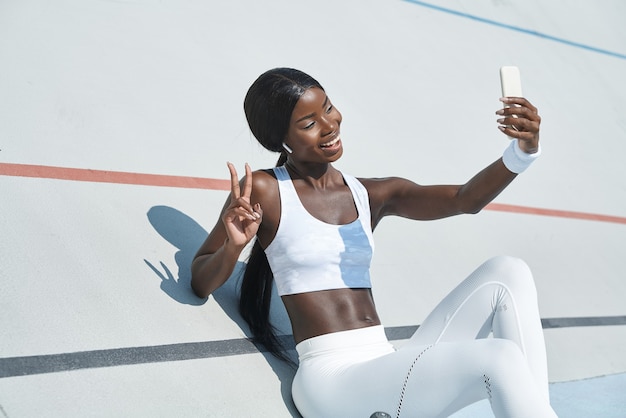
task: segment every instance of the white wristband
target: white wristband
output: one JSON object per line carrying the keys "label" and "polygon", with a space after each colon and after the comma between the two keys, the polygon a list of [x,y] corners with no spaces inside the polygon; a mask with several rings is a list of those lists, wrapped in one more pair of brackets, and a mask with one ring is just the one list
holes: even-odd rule
{"label": "white wristband", "polygon": [[541,154],[541,146],[539,143],[538,152],[531,154],[529,154],[520,149],[518,139],[513,139],[510,144],[505,150],[502,157],[503,162],[507,169],[514,173],[519,174],[526,170]]}

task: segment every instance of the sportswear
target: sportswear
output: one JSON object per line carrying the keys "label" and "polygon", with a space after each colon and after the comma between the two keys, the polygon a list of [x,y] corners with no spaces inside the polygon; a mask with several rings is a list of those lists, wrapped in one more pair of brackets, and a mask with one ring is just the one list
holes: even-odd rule
{"label": "sportswear", "polygon": [[504,164],[508,170],[514,173],[519,174],[525,171],[541,154],[541,145],[540,143],[537,152],[533,154],[529,154],[521,150],[518,139],[513,139],[505,150],[502,159]]}
{"label": "sportswear", "polygon": [[529,268],[521,259],[500,256],[488,260],[448,294],[423,322],[412,337],[396,348],[389,343],[382,325],[330,333],[310,338],[297,344],[299,367],[292,383],[293,401],[304,418],[365,418],[380,410],[396,418],[415,417],[426,418],[447,417],[466,406],[482,399],[488,399],[496,418],[557,418],[549,403],[548,378],[544,339],[538,309],[535,284]]}
{"label": "sportswear", "polygon": [[358,215],[357,219],[345,225],[335,225],[326,223],[312,216],[302,204],[292,181],[286,168],[282,166],[273,169],[278,181],[281,206],[280,224],[274,238],[265,251],[280,296],[316,291],[345,288],[371,288],[370,267],[374,249],[368,193],[364,186],[353,176],[342,174],[345,182],[352,194]]}

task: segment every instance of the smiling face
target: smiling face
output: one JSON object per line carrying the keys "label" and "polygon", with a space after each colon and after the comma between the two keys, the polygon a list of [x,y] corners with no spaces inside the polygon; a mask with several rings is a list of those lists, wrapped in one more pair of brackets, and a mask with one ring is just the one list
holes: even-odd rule
{"label": "smiling face", "polygon": [[293,150],[293,157],[306,162],[328,163],[333,162],[340,158],[343,152],[342,143],[340,137],[340,126],[342,119],[341,113],[331,104],[330,100],[322,89],[314,87],[305,91],[298,101],[292,113],[285,143]]}

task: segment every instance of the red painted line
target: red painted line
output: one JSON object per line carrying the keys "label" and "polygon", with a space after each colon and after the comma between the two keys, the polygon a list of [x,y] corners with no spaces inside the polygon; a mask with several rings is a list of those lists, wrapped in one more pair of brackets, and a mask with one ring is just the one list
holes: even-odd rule
{"label": "red painted line", "polygon": [[21,164],[0,163],[0,175],[24,177],[55,179],[77,181],[95,182],[152,186],[220,190],[230,190],[230,181],[228,180],[151,174],[97,170]]}
{"label": "red painted line", "polygon": [[626,218],[614,216],[588,213],[559,210],[528,207],[496,203],[491,203],[484,209],[495,211],[508,212],[556,217],[585,220],[615,223],[626,224]]}
{"label": "red painted line", "polygon": [[[230,190],[230,181],[228,180],[192,177],[150,174],[84,169],[70,168],[36,165],[0,163],[0,175],[10,176],[55,179],[75,181],[97,182],[136,185],[217,190]],[[484,209],[495,211],[546,216],[613,223],[626,224],[626,217],[620,217],[607,215],[530,207],[497,203],[491,203]]]}

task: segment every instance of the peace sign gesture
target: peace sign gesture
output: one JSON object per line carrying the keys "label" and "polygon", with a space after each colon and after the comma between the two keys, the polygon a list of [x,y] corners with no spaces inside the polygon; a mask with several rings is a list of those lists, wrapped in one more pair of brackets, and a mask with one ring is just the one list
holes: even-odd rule
{"label": "peace sign gesture", "polygon": [[243,247],[255,236],[262,221],[262,210],[259,203],[251,206],[250,199],[252,188],[252,172],[250,166],[246,163],[245,167],[246,173],[242,194],[236,169],[232,163],[227,163],[230,172],[231,182],[231,197],[230,204],[223,213],[222,218],[228,237],[232,245]]}

